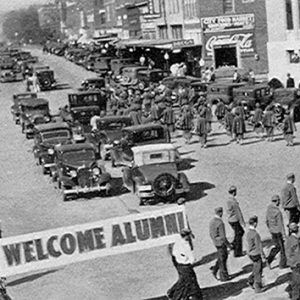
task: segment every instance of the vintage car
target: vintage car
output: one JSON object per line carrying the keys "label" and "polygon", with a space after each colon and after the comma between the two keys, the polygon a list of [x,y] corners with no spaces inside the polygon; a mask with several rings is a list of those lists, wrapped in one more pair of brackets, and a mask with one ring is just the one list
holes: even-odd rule
{"label": "vintage car", "polygon": [[100,114],[100,110],[98,106],[87,106],[83,107],[74,107],[70,109],[72,121],[71,123],[73,127],[76,123],[81,125],[83,129],[83,132],[90,132],[91,128],[90,127],[90,120],[94,115],[98,115]]}
{"label": "vintage car", "polygon": [[222,81],[224,82],[218,82],[208,85],[207,90],[207,99],[208,103],[212,104],[216,104],[222,100],[225,104],[229,104],[233,102],[233,90],[234,88],[238,88],[245,85],[247,83],[237,83]]}
{"label": "vintage car", "polygon": [[27,138],[33,137],[34,131],[34,127],[39,124],[43,124],[48,122],[52,119],[51,118],[49,111],[49,103],[47,100],[40,98],[36,98],[38,99],[33,99],[21,100],[20,103],[20,122],[22,129],[22,133],[25,133]]}
{"label": "vintage car", "polygon": [[128,116],[105,116],[98,120],[97,121],[97,132],[91,132],[85,135],[87,140],[95,146],[96,151],[103,160],[109,159],[110,155],[110,150],[113,146],[114,141],[119,141],[122,136],[122,129],[129,126],[133,125],[132,118]]}
{"label": "vintage car", "polygon": [[178,172],[177,165],[178,152],[173,144],[164,144],[159,144],[132,147],[133,157],[131,166],[123,168],[123,185],[128,189],[139,197],[141,205],[157,203],[158,202],[172,202],[176,201],[178,197],[182,197],[190,191],[190,184],[185,174]]}
{"label": "vintage car", "polygon": [[36,75],[38,79],[39,86],[42,92],[43,91],[54,89],[57,87],[57,83],[54,77],[54,71],[49,69],[41,70],[36,71]]}
{"label": "vintage car", "polygon": [[137,74],[137,78],[139,82],[143,84],[145,87],[149,86],[149,85],[151,82],[156,83],[160,82],[161,80],[169,75],[169,73],[160,69],[153,69],[149,70],[141,69],[143,70],[138,70]]}
{"label": "vintage car", "polygon": [[165,143],[170,143],[170,136],[168,130],[164,126],[157,124],[153,124],[149,123],[149,124],[140,125],[136,125],[128,127],[122,128],[122,139],[114,141],[113,146],[110,151],[111,157],[112,167],[116,167],[117,165],[121,165],[125,166],[131,163],[133,157],[133,153],[131,148],[134,146],[150,144]]}
{"label": "vintage car", "polygon": [[94,72],[99,73],[101,77],[105,77],[110,71],[110,62],[112,58],[113,57],[102,57],[98,59],[94,62]]}
{"label": "vintage car", "polygon": [[127,66],[129,67],[124,67],[122,70],[121,77],[122,75],[121,84],[126,85],[134,85],[138,83],[138,72],[144,70],[148,70],[148,68],[144,66]]}
{"label": "vintage car", "polygon": [[68,100],[70,108],[79,107],[94,106],[98,106],[100,110],[105,111],[106,111],[107,102],[107,98],[105,92],[101,91],[80,91],[80,92],[68,94]]}
{"label": "vintage car", "polygon": [[121,70],[125,67],[134,63],[134,60],[131,58],[120,58],[116,59],[112,59],[110,62],[110,68],[114,75],[119,75],[121,74]]}
{"label": "vintage car", "polygon": [[300,90],[296,88],[278,88],[273,91],[273,103],[276,109],[277,114],[282,116],[281,119],[283,119],[283,115],[285,110],[289,109],[291,114],[293,117],[295,122],[300,122]]}
{"label": "vintage car", "polygon": [[64,122],[51,122],[49,123],[35,126],[34,133],[34,140],[33,153],[38,165],[41,165],[43,174],[49,173],[51,167],[53,167],[54,161],[54,145],[61,145],[68,144],[72,143],[72,133],[70,128],[68,124]]}
{"label": "vintage car", "polygon": [[2,70],[1,73],[0,77],[0,81],[1,83],[10,82],[15,82],[20,80],[17,75],[13,70]]}
{"label": "vintage car", "polygon": [[20,124],[20,107],[21,109],[20,102],[22,100],[24,101],[38,98],[36,93],[21,93],[19,94],[14,94],[13,97],[13,104],[11,107],[11,112],[13,116],[13,120],[15,123],[16,124]]}
{"label": "vintage car", "polygon": [[51,171],[54,180],[58,182],[58,186],[62,191],[64,201],[67,201],[71,196],[90,193],[98,193],[103,192],[107,195],[109,195],[111,188],[111,175],[103,170],[105,168],[98,166],[95,156],[95,150],[93,145],[89,143],[79,143],[81,144],[60,145],[54,146],[54,156],[55,165]]}
{"label": "vintage car", "polygon": [[92,78],[88,78],[82,81],[81,86],[78,90],[81,91],[85,91],[95,89],[100,89],[98,90],[105,88],[105,82],[104,78],[94,77]]}
{"label": "vintage car", "polygon": [[247,108],[248,111],[251,111],[255,109],[255,107],[256,103],[260,103],[262,109],[263,108],[264,109],[267,105],[271,103],[272,99],[272,95],[270,89],[270,88],[267,83],[258,83],[256,84],[247,84],[247,85],[236,88],[233,89],[233,97],[234,103],[240,102],[243,103],[244,108]]}

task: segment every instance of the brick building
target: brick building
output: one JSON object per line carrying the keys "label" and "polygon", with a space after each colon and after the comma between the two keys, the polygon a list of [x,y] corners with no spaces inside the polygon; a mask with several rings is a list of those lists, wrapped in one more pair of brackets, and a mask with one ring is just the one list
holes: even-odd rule
{"label": "brick building", "polygon": [[203,0],[198,2],[200,3],[200,12],[202,30],[203,52],[206,63],[215,67],[226,66],[236,66],[246,69],[252,68],[256,74],[268,74],[268,58],[266,45],[268,40],[268,35],[266,15],[266,8],[264,0]]}
{"label": "brick building", "polygon": [[269,78],[275,77],[279,78],[284,84],[286,80],[286,75],[289,71],[295,79],[296,85],[298,85],[300,78],[300,22],[299,18],[300,8],[300,1],[296,0],[266,0],[268,28],[268,33],[269,39],[267,44],[269,61]]}

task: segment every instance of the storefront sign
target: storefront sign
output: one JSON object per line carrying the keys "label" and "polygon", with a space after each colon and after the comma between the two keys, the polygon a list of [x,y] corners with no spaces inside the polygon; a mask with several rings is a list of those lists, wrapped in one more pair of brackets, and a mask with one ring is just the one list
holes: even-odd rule
{"label": "storefront sign", "polygon": [[232,34],[216,35],[211,35],[207,37],[206,38],[205,49],[208,57],[213,55],[213,49],[215,48],[219,48],[234,44],[235,45],[239,45],[241,56],[253,55],[255,51],[254,39],[254,35],[252,31],[247,33],[236,33]]}
{"label": "storefront sign", "polygon": [[194,45],[194,40],[192,39],[186,39],[188,40],[183,40],[173,41],[172,44],[173,48],[182,48],[182,47]]}
{"label": "storefront sign", "polygon": [[245,14],[241,15],[228,15],[212,17],[202,18],[201,21],[202,26],[203,30],[204,33],[215,32],[219,32],[233,30],[245,30],[254,29],[255,21],[255,19],[254,14]]}
{"label": "storefront sign", "polygon": [[0,239],[0,276],[7,276],[70,264],[76,262],[112,255],[135,251],[173,243],[181,229],[187,225],[184,207],[180,206],[173,206],[165,209],[137,214],[133,214],[121,217],[109,219],[93,223],[84,224],[50,230],[18,236]]}

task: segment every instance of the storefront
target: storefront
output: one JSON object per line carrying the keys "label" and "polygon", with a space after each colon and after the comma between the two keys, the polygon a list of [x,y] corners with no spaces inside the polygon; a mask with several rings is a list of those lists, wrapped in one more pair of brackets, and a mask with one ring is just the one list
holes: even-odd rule
{"label": "storefront", "polygon": [[256,53],[255,40],[255,18],[254,14],[242,14],[238,15],[228,15],[212,17],[202,18],[201,21],[203,31],[204,49],[206,64],[211,65],[217,68],[224,66],[229,66],[243,68],[249,67],[248,64],[249,59],[254,60],[259,59]]}

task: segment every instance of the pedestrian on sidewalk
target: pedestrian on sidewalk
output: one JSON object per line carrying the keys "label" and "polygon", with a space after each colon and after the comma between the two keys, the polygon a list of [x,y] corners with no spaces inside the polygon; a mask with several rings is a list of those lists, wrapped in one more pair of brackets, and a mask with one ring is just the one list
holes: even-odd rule
{"label": "pedestrian on sidewalk", "polygon": [[256,106],[252,120],[253,128],[254,132],[256,133],[258,137],[262,139],[263,137],[263,128],[262,124],[263,116],[263,111],[260,106],[260,103],[257,102],[255,106]]}
{"label": "pedestrian on sidewalk", "polygon": [[217,103],[215,111],[215,114],[219,123],[219,128],[221,128],[222,127],[225,115],[226,109],[224,102],[221,100]]}
{"label": "pedestrian on sidewalk", "polygon": [[209,225],[209,230],[210,236],[217,250],[217,260],[214,266],[210,268],[214,277],[217,279],[217,274],[219,270],[219,279],[224,282],[230,280],[230,276],[228,274],[227,264],[228,254],[228,247],[230,250],[231,246],[226,237],[225,225],[222,219],[223,213],[223,207],[219,207],[215,209],[215,217],[211,221]]}
{"label": "pedestrian on sidewalk", "polygon": [[289,110],[286,110],[285,113],[283,124],[283,134],[285,139],[287,143],[286,146],[293,146],[294,133],[295,125],[292,117]]}
{"label": "pedestrian on sidewalk", "polygon": [[289,228],[291,235],[287,238],[285,246],[287,258],[287,263],[289,267],[290,267],[292,272],[290,280],[290,285],[288,288],[290,296],[291,300],[299,300],[300,298],[300,251],[299,230],[299,225],[293,222],[289,224]]}
{"label": "pedestrian on sidewalk", "polygon": [[248,283],[255,291],[255,293],[262,293],[262,283],[263,261],[263,257],[265,260],[265,254],[264,256],[263,248],[260,236],[256,229],[258,222],[258,216],[254,216],[249,219],[249,229],[247,233],[248,255],[250,259],[253,263],[253,269],[251,274],[248,279]]}
{"label": "pedestrian on sidewalk", "polygon": [[230,195],[229,199],[227,202],[227,207],[228,221],[234,232],[234,238],[231,244],[232,247],[234,251],[234,257],[240,257],[244,255],[243,252],[243,236],[245,232],[243,228],[244,226],[245,228],[245,223],[242,212],[240,208],[239,204],[236,198],[237,193],[237,189],[235,186],[231,186],[228,191]]}
{"label": "pedestrian on sidewalk", "polygon": [[279,208],[280,203],[280,199],[279,195],[274,195],[271,199],[271,203],[268,207],[266,213],[266,224],[271,234],[272,240],[274,246],[271,250],[266,260],[268,265],[270,267],[276,255],[280,252],[280,259],[279,268],[282,269],[286,268],[286,258],[284,244],[284,239],[286,239],[286,235],[284,225],[283,217],[281,212]]}
{"label": "pedestrian on sidewalk", "polygon": [[266,108],[266,111],[263,117],[262,123],[266,131],[267,139],[267,141],[273,141],[274,129],[277,124],[277,121],[276,116],[275,116],[273,111],[273,107],[271,105]]}
{"label": "pedestrian on sidewalk", "polygon": [[232,128],[234,116],[232,112],[230,107],[228,106],[227,105],[224,118],[224,122],[227,135],[230,137],[230,143],[232,140]]}
{"label": "pedestrian on sidewalk", "polygon": [[236,140],[236,143],[242,145],[243,137],[244,139],[245,128],[245,124],[244,120],[239,111],[235,111],[235,116],[233,120],[232,128],[232,132],[234,140]]}
{"label": "pedestrian on sidewalk", "polygon": [[295,173],[291,173],[287,175],[287,182],[283,188],[281,192],[282,206],[284,210],[286,213],[289,224],[293,222],[297,224],[299,223],[300,211],[300,206],[298,198],[296,189],[294,185],[295,179]]}
{"label": "pedestrian on sidewalk", "polygon": [[199,141],[202,149],[207,147],[207,126],[205,116],[205,114],[203,110],[201,110],[198,115],[196,121],[196,132],[197,132],[199,136]]}
{"label": "pedestrian on sidewalk", "polygon": [[193,265],[195,261],[192,249],[189,240],[192,233],[190,229],[186,228],[181,230],[179,238],[175,242],[171,251],[173,263],[178,273],[178,281],[169,289],[167,293],[168,299],[175,300],[186,300],[190,299],[201,300],[203,299],[201,290],[199,284],[198,284],[196,275],[193,269]]}
{"label": "pedestrian on sidewalk", "polygon": [[293,76],[292,78],[290,73],[287,73],[287,77],[286,86],[288,88],[294,88],[295,86],[295,82]]}

